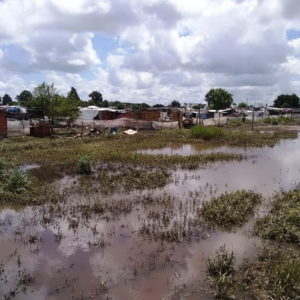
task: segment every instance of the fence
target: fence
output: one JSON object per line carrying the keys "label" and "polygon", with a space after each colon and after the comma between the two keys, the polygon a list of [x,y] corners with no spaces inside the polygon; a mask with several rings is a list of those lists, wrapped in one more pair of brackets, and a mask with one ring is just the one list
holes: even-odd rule
{"label": "fence", "polygon": [[29,120],[18,120],[8,119],[7,124],[7,136],[10,137],[23,136],[29,134],[30,130]]}
{"label": "fence", "polygon": [[142,129],[150,129],[171,128],[179,128],[178,121],[174,122],[147,121],[139,120],[138,120],[127,118],[119,118],[121,119],[109,120],[87,120],[77,121],[76,120],[75,125],[80,126],[82,125],[87,126],[93,126],[103,128],[111,128],[116,127]]}

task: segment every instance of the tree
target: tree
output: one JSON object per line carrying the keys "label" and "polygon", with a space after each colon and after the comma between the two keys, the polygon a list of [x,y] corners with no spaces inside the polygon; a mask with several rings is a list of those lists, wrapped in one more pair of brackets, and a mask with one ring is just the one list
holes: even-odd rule
{"label": "tree", "polygon": [[93,91],[93,92],[89,94],[89,96],[95,105],[100,107],[103,100],[103,98],[101,93],[97,91]]}
{"label": "tree", "polygon": [[48,84],[44,82],[39,85],[34,89],[32,95],[33,96],[32,103],[32,107],[37,107],[44,111],[44,114],[49,117],[52,121],[58,117],[73,119],[78,115],[78,101],[74,98],[67,98],[60,95],[57,90],[54,86],[54,84]]}
{"label": "tree", "polygon": [[71,89],[67,96],[67,98],[71,99],[71,98],[75,100],[79,103],[81,102],[81,100],[78,94],[76,89],[73,87],[71,87]]}
{"label": "tree", "polygon": [[165,106],[161,104],[156,104],[151,107],[156,108],[162,108]]}
{"label": "tree", "polygon": [[13,101],[11,97],[7,94],[5,94],[2,99],[2,104],[5,105],[11,105]]}
{"label": "tree", "polygon": [[299,97],[295,94],[290,95],[286,94],[281,94],[283,95],[279,95],[274,101],[274,106],[279,108],[284,107],[296,108],[300,106],[299,99]]}
{"label": "tree", "polygon": [[19,104],[26,107],[30,107],[32,99],[33,99],[32,93],[31,92],[27,90],[23,90],[20,94],[16,96],[16,100],[20,103]]}
{"label": "tree", "polygon": [[243,109],[249,108],[248,107],[247,103],[243,102],[241,102],[238,104],[238,108]]}
{"label": "tree", "polygon": [[102,107],[107,108],[109,107],[109,103],[108,100],[104,100],[101,105]]}
{"label": "tree", "polygon": [[78,104],[78,99],[66,97],[56,94],[53,99],[53,101],[51,104],[51,117],[53,118],[57,118],[68,119],[68,121],[73,121],[79,115]]}
{"label": "tree", "polygon": [[218,110],[223,109],[230,108],[233,101],[232,95],[228,92],[225,90],[221,88],[217,88],[219,89],[212,89],[205,95],[205,99],[208,104],[208,106],[210,109],[214,109]]}
{"label": "tree", "polygon": [[176,100],[174,100],[171,102],[171,106],[173,107],[177,107],[180,108],[181,106],[180,102]]}
{"label": "tree", "polygon": [[50,85],[44,82],[43,83],[39,85],[35,88],[34,89],[32,93],[33,98],[32,103],[32,107],[36,107],[44,111],[44,114],[48,116],[52,116],[53,106],[54,100],[58,92],[53,83]]}

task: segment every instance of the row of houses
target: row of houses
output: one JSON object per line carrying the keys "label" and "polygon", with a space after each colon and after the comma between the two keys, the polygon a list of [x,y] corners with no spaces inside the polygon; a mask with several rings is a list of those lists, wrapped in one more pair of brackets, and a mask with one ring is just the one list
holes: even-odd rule
{"label": "row of houses", "polygon": [[[138,111],[124,110],[120,110],[112,108],[101,108],[96,106],[80,107],[78,119],[74,123],[75,126],[87,126],[91,125],[103,128],[108,128],[117,127],[143,129],[172,128],[180,128],[187,124],[186,121],[191,125],[201,123],[205,125],[210,125],[221,124],[227,122],[228,117],[240,117],[243,115],[251,119],[253,115],[256,120],[262,117],[266,117],[270,115],[281,115],[295,112],[293,110],[284,108],[264,107],[254,110],[240,110],[231,108],[217,111],[203,108],[198,110],[190,108],[174,108],[170,107],[152,108]],[[21,107],[13,106],[4,106],[0,108],[0,137],[5,137],[15,128],[16,135],[21,135],[26,133],[35,136],[39,136],[50,135],[52,131],[51,126],[53,125],[46,124],[43,112],[35,109],[27,110]],[[33,124],[32,117],[41,122]]]}
{"label": "row of houses", "polygon": [[178,114],[181,110],[177,108],[167,108],[169,107],[162,108],[141,110],[139,111],[120,110],[109,108],[102,108],[95,106],[89,106],[79,109],[80,115],[79,113],[78,121],[99,120],[113,120],[121,118],[128,118],[137,120],[152,121],[174,121],[178,120]]}

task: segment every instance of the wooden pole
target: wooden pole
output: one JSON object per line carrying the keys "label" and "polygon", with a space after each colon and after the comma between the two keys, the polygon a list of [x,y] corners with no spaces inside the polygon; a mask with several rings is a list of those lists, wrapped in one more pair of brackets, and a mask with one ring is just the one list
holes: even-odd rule
{"label": "wooden pole", "polygon": [[254,107],[253,105],[252,114],[252,132],[254,128]]}

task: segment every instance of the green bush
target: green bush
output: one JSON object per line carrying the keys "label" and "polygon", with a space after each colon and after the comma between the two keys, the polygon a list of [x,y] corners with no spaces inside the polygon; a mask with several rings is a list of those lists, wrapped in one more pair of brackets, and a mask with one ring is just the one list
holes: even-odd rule
{"label": "green bush", "polygon": [[91,174],[92,170],[91,165],[91,160],[89,156],[83,155],[85,156],[81,156],[78,160],[78,167],[79,173],[88,175]]}
{"label": "green bush", "polygon": [[223,131],[221,128],[217,127],[205,127],[201,125],[197,125],[191,129],[191,137],[196,138],[200,138],[204,140],[210,140],[217,139],[224,135]]}

